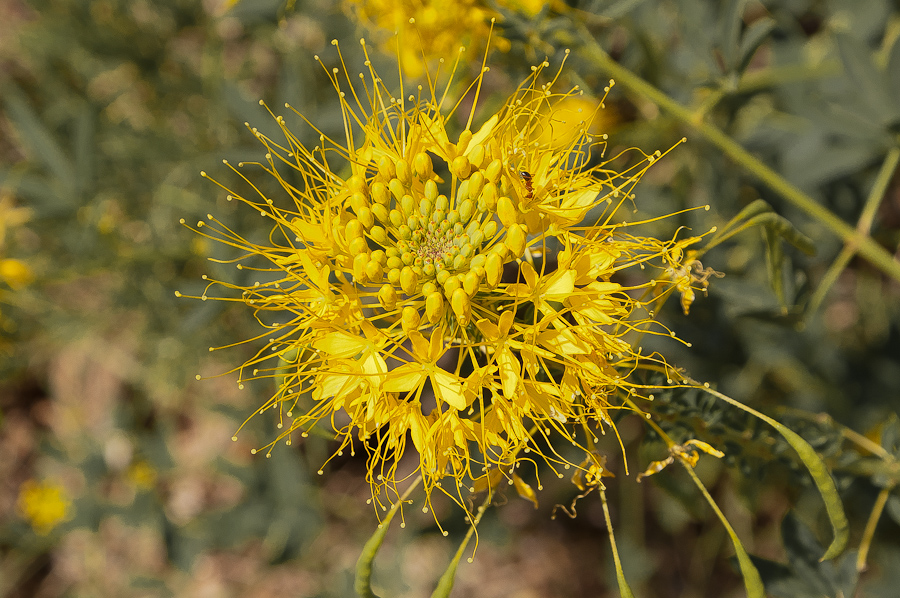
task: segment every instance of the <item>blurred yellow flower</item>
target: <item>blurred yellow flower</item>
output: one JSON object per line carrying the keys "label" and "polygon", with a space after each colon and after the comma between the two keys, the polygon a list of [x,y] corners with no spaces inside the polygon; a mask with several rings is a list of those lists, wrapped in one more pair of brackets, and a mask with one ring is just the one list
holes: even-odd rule
{"label": "blurred yellow flower", "polygon": [[40,535],[45,535],[49,533],[61,523],[71,517],[71,503],[64,488],[51,482],[37,482],[33,480],[28,480],[21,486],[18,498],[18,507],[20,512],[29,523],[36,533]]}
{"label": "blurred yellow flower", "polygon": [[[490,36],[492,19],[501,20],[502,16],[487,3],[480,0],[345,0],[344,4],[350,14],[369,31],[383,52],[399,57],[404,74],[410,77],[420,77],[425,71],[425,64],[432,59],[453,56],[458,48],[463,45],[470,49],[472,56],[477,56],[484,48],[484,40],[491,39],[493,45],[504,52],[510,48],[509,41],[496,35]],[[499,0],[496,5],[532,18],[547,4],[541,0]],[[415,23],[416,33],[402,38],[395,34],[409,28],[410,21]]]}
{"label": "blurred yellow flower", "polygon": [[[664,257],[673,243],[627,234],[628,224],[614,224],[616,209],[633,199],[631,189],[660,154],[642,155],[639,164],[620,174],[603,160],[606,137],[590,134],[601,103],[581,112],[567,145],[540,135],[545,115],[582,91],[553,91],[559,72],[544,82],[542,62],[501,109],[473,127],[477,102],[461,116],[449,82],[441,89],[433,76],[429,88],[389,88],[367,60],[356,86],[348,70],[328,70],[344,116],[344,136],[334,141],[303,118],[320,140],[310,151],[279,116],[273,115],[285,135],[280,142],[252,130],[267,150],[265,162],[232,166],[254,195],[226,188],[229,200],[238,199],[272,221],[272,232],[262,245],[244,238],[212,217],[197,223],[196,231],[241,250],[236,268],[257,272],[257,280],[247,287],[212,279],[201,298],[243,301],[266,329],[267,347],[239,369],[239,384],[254,378],[274,378],[278,390],[257,412],[277,410],[281,434],[264,449],[306,434],[313,425],[329,425],[340,444],[334,455],[362,450],[368,455],[368,478],[376,502],[396,501],[398,481],[420,472],[429,498],[436,487],[464,506],[469,491],[482,486],[499,472],[531,499],[530,486],[511,472],[518,463],[542,459],[555,470],[574,468],[596,475],[582,460],[600,433],[614,428],[609,411],[626,408],[642,391],[628,374],[645,364],[667,368],[661,357],[632,348],[627,336],[653,322],[646,305],[635,298],[653,282],[628,287],[611,279],[617,272]],[[269,197],[243,173],[247,166],[263,170],[281,186],[280,197]],[[584,451],[573,463],[555,450],[551,437]],[[410,440],[419,458],[414,472],[399,467]],[[240,298],[209,295],[214,287],[240,293]],[[470,88],[478,98],[485,67]],[[454,122],[466,122],[460,133],[450,133]]]}
{"label": "blurred yellow flower", "polygon": [[30,284],[34,280],[34,276],[30,267],[24,262],[17,259],[9,258],[7,259],[0,259],[0,280],[8,285],[11,289],[16,290],[20,289]]}

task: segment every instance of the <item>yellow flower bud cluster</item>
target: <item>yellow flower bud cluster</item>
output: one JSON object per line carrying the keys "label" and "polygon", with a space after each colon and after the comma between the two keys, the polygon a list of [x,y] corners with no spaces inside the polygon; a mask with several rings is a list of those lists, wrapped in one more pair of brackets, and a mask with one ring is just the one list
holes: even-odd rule
{"label": "yellow flower bud cluster", "polygon": [[[365,445],[373,494],[397,496],[394,475],[410,439],[418,455],[427,495],[437,487],[464,503],[464,489],[476,487],[497,467],[508,472],[528,450],[539,453],[553,434],[587,450],[594,441],[575,438],[587,430],[613,425],[607,411],[627,407],[618,394],[635,398],[641,386],[626,379],[645,360],[665,368],[659,357],[645,358],[624,335],[653,321],[634,286],[626,289],[610,278],[623,267],[663,258],[674,244],[624,233],[613,221],[617,207],[633,199],[629,191],[658,155],[643,155],[643,164],[622,173],[600,166],[586,167],[591,152],[602,153],[602,142],[590,134],[590,117],[582,114],[567,146],[558,139],[539,141],[544,117],[556,103],[579,93],[552,94],[549,84],[537,83],[544,62],[500,111],[474,128],[474,105],[461,132],[450,137],[451,115],[441,102],[451,91],[432,88],[420,95],[390,94],[367,60],[370,78],[366,94],[348,92],[341,86],[352,78],[328,70],[347,120],[346,139],[336,142],[319,133],[319,147],[309,152],[278,115],[287,145],[252,130],[267,149],[266,163],[254,164],[276,179],[293,203],[286,206],[284,198],[248,198],[228,188],[229,198],[243,201],[273,221],[273,232],[265,245],[244,239],[211,216],[195,230],[245,251],[244,258],[266,262],[251,267],[269,276],[244,287],[206,279],[211,287],[240,290],[242,299],[270,330],[268,348],[240,368],[239,383],[250,377],[272,377],[278,390],[259,411],[279,410],[279,440],[290,443],[293,434],[306,435],[310,426],[330,421],[341,451]],[[306,187],[285,180],[278,169],[295,169]],[[332,152],[346,158],[346,170],[333,168]],[[472,86],[477,97],[486,68]],[[600,214],[591,225],[584,216]]]}

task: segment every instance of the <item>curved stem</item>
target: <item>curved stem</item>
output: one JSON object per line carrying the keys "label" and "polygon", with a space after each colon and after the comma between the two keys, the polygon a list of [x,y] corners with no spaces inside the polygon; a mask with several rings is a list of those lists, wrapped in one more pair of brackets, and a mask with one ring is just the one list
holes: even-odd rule
{"label": "curved stem", "polygon": [[578,29],[584,42],[585,55],[618,82],[667,111],[678,120],[689,126],[733,160],[791,203],[808,214],[828,228],[846,243],[853,246],[858,253],[891,277],[900,281],[900,263],[888,252],[867,235],[863,235],[763,163],[718,128],[699,119],[697,115],[613,60],[601,47],[585,27],[581,24]]}

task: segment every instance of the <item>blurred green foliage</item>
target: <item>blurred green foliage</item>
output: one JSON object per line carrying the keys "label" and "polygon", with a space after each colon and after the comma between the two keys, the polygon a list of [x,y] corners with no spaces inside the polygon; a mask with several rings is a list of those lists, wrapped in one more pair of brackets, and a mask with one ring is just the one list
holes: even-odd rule
{"label": "blurred green foliage", "polygon": [[[267,234],[257,215],[234,209],[198,172],[226,181],[232,175],[220,160],[257,160],[261,151],[243,125],[275,129],[259,98],[276,107],[289,101],[325,131],[340,130],[341,114],[315,53],[331,65],[330,39],[339,38],[352,60],[360,30],[331,2],[242,1],[232,8],[186,1],[25,0],[0,3],[0,195],[31,211],[31,220],[7,231],[0,257],[27,262],[37,279],[24,289],[2,288],[0,310],[0,592],[10,596],[171,595],[352,595],[352,565],[375,524],[358,458],[336,459],[322,478],[312,475],[331,452],[321,438],[251,459],[246,442],[231,443],[232,433],[270,391],[260,384],[238,392],[231,377],[195,383],[194,374],[216,375],[244,361],[252,346],[211,354],[206,349],[256,335],[253,320],[219,302],[178,302],[174,290],[200,295],[203,275],[226,270],[205,257],[232,258],[226,247],[204,243],[177,224],[213,214],[249,238]],[[819,305],[811,301],[843,246],[825,224],[764,185],[684,122],[620,83],[607,102],[618,120],[610,135],[611,148],[666,149],[686,135],[690,141],[653,168],[637,189],[635,220],[706,204],[712,206],[652,224],[649,232],[666,238],[682,225],[699,234],[724,225],[760,198],[772,207],[785,231],[813,240],[815,256],[750,229],[706,252],[703,264],[723,273],[685,316],[672,300],[662,318],[690,347],[665,339],[649,339],[674,365],[788,424],[825,457],[841,490],[858,548],[881,497],[884,510],[868,550],[869,569],[857,577],[856,552],[818,564],[828,533],[822,526],[820,502],[787,445],[763,424],[696,391],[656,393],[652,413],[675,440],[702,439],[725,451],[727,468],[702,460],[697,472],[738,529],[772,596],[894,596],[900,580],[900,497],[895,489],[900,473],[900,306],[898,282],[851,252]],[[514,46],[492,56],[492,90],[502,95],[546,54],[555,65],[570,47],[567,77],[599,96],[609,79],[584,49],[596,42],[621,64],[722,131],[852,227],[870,210],[866,233],[893,254],[900,243],[900,186],[888,171],[883,194],[870,193],[886,159],[900,142],[900,7],[889,1],[796,0],[713,3],[698,0],[573,2],[548,6],[533,20],[504,10],[500,31]],[[575,522],[548,519],[554,503],[569,504],[576,491],[567,481],[547,482],[537,511],[515,498],[482,521],[476,562],[459,567],[456,595],[616,595],[603,521],[599,508],[583,502]],[[666,470],[637,486],[613,457],[617,479],[608,483],[626,573],[639,597],[742,595],[727,540],[684,472]],[[390,532],[373,583],[386,597],[429,593],[467,527],[454,519],[444,540],[427,517],[408,514],[404,533]],[[20,486],[28,479],[59,479],[72,495],[74,517],[44,537],[30,529],[15,506]],[[632,470],[660,458],[661,445],[623,417],[619,425]],[[255,418],[247,442],[268,436],[271,423]],[[312,146],[317,139],[296,130]]]}

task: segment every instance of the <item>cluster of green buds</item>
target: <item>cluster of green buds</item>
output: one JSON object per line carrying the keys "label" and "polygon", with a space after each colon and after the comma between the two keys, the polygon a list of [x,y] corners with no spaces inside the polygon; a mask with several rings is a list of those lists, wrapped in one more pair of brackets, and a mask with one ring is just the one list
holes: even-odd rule
{"label": "cluster of green buds", "polygon": [[[435,172],[430,153],[419,152],[408,159],[391,155],[382,155],[369,170],[372,176],[354,175],[346,181],[347,198],[345,205],[349,218],[343,226],[342,235],[346,249],[352,258],[352,273],[357,284],[380,287],[377,294],[380,304],[388,311],[398,310],[404,331],[418,329],[421,323],[435,325],[452,312],[462,326],[470,321],[472,298],[478,291],[496,288],[501,280],[504,263],[521,256],[525,249],[528,231],[526,225],[518,222],[518,211],[509,195],[514,193],[503,161],[488,149],[476,144],[464,155],[457,155],[448,166],[452,180],[449,186]],[[457,148],[467,146],[472,134],[467,131],[462,134]]]}

